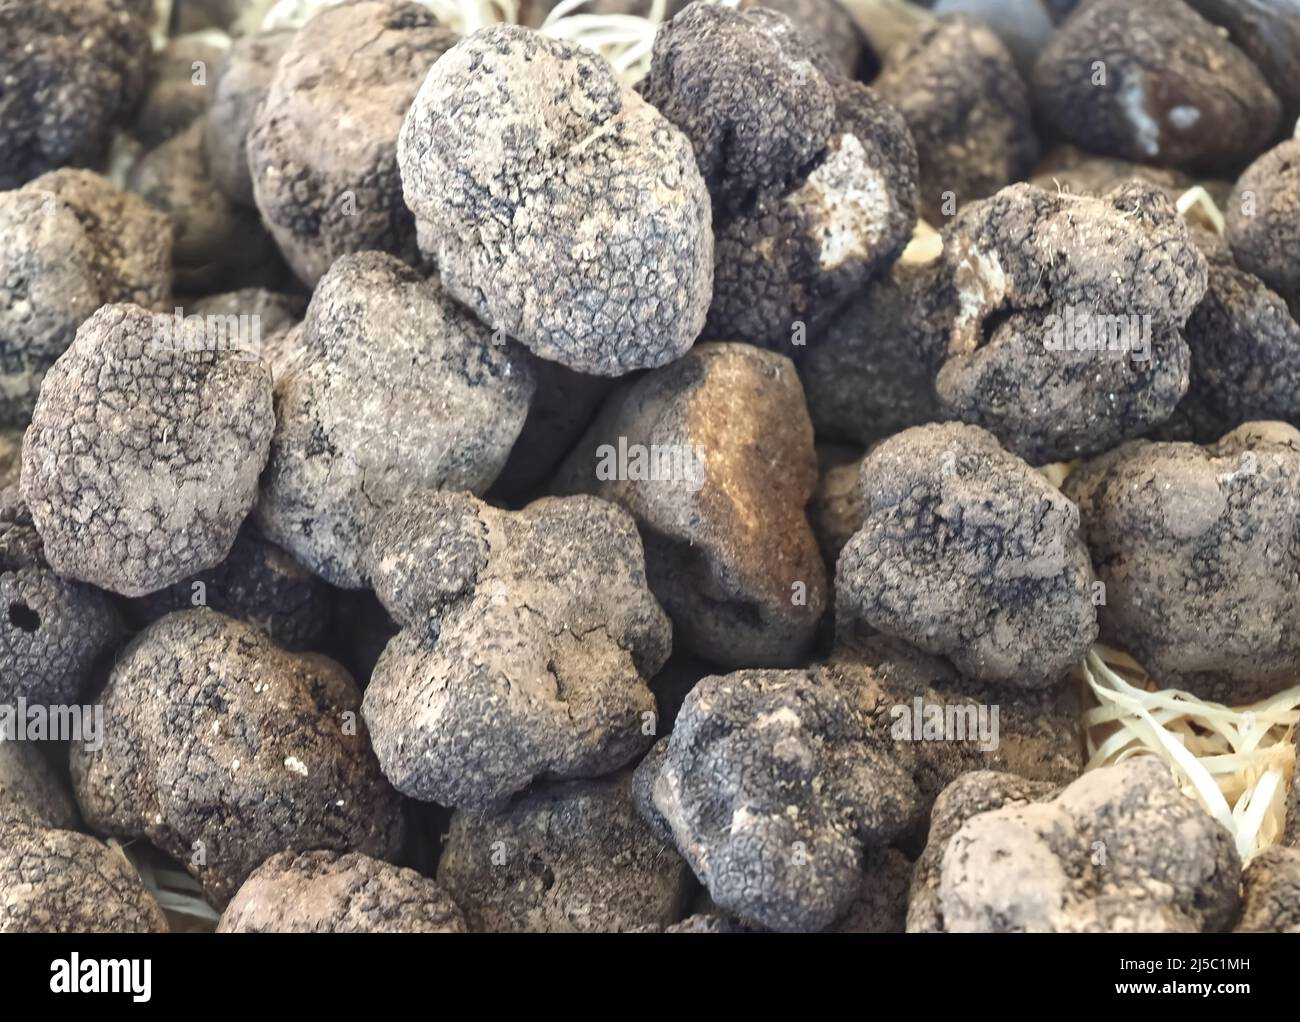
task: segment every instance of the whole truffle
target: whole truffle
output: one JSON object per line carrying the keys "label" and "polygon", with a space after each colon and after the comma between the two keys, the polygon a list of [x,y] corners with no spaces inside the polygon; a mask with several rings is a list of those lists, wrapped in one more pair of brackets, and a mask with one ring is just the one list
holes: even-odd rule
{"label": "whole truffle", "polygon": [[1165,763],[1149,755],[1088,772],[1049,801],[1005,806],[968,817],[946,843],[938,876],[938,908],[943,932],[1215,932],[1230,926],[1236,912],[1241,864],[1229,832],[1179,789]]}
{"label": "whole truffle", "polygon": [[631,799],[630,773],[611,778],[544,785],[519,797],[499,813],[489,815],[460,809],[454,814],[438,870],[438,881],[464,909],[471,929],[477,932],[622,932],[649,925],[668,926],[682,918],[692,883],[690,870],[674,850],[639,817]]}
{"label": "whole truffle", "polygon": [[1084,531],[1106,598],[1098,610],[1102,640],[1133,655],[1163,687],[1186,688],[1233,705],[1292,684],[1300,663],[1300,587],[1300,432],[1280,422],[1246,423],[1205,448],[1185,443],[1132,442],[1079,468],[1066,480],[1065,490],[1079,505]]}
{"label": "whole truffle", "polygon": [[204,127],[203,151],[211,179],[231,200],[243,206],[252,207],[255,202],[248,157],[248,137],[253,128],[258,108],[269,90],[279,61],[286,51],[294,35],[293,31],[275,31],[252,34],[235,40],[225,52],[212,77],[210,90],[212,94]]}
{"label": "whole truffle", "polygon": [[464,493],[430,492],[412,495],[379,519],[370,548],[368,568],[377,595],[404,630],[385,647],[365,692],[364,710],[384,773],[404,795],[449,806],[481,808],[496,804],[541,777],[561,779],[601,775],[626,764],[648,746],[656,733],[655,700],[645,682],[663,665],[672,644],[669,622],[647,588],[642,548],[632,518],[620,508],[589,497],[540,499],[518,513],[495,509]]}
{"label": "whole truffle", "polygon": [[1091,151],[1147,163],[1231,171],[1257,154],[1276,137],[1282,106],[1253,62],[1182,0],[1097,0],[1081,5],[1047,44],[1034,69],[1034,95],[1040,117],[1071,141]]}
{"label": "whole truffle", "polygon": [[172,233],[165,217],[96,173],[64,169],[47,174],[16,191],[0,193],[0,389],[0,423],[26,426],[46,371],[71,344],[79,326],[105,303],[128,302],[160,310],[170,294]]}
{"label": "whole truffle", "polygon": [[1005,46],[992,30],[964,14],[938,18],[890,56],[883,74],[873,82],[873,88],[902,115],[916,144],[919,162],[919,198],[922,217],[939,224],[968,201],[987,197],[1012,182],[1023,180],[1037,160],[1038,144],[1032,126],[1028,92]]}
{"label": "whole truffle", "polygon": [[861,529],[842,551],[837,567],[836,600],[842,627],[854,619],[952,661],[964,673],[977,680],[1026,687],[1051,686],[1083,658],[1097,634],[1092,568],[1079,529],[1079,509],[1040,474],[1001,448],[990,434],[974,426],[946,424],[912,428],[876,446],[862,463],[862,478],[865,518]]}
{"label": "whole truffle", "polygon": [[223,913],[216,932],[224,933],[464,933],[464,919],[459,908],[438,884],[411,869],[398,867],[360,853],[341,854],[333,851],[285,852],[271,856],[248,877]]}
{"label": "whole truffle", "polygon": [[701,344],[673,365],[652,372],[617,390],[559,471],[553,485],[557,493],[589,492],[627,507],[642,529],[650,585],[673,619],[676,632],[693,651],[720,664],[788,666],[801,660],[826,604],[825,569],[805,513],[818,481],[811,426],[797,375],[788,358],[746,344]]}
{"label": "whole truffle", "polygon": [[203,609],[173,613],[143,631],[119,658],[102,697],[108,733],[101,749],[72,748],[72,775],[78,801],[92,830],[126,840],[144,837],[185,865],[217,907],[223,906],[255,868],[276,851],[323,849],[390,857],[400,844],[401,820],[397,796],[383,780],[359,718],[360,693],[346,671],[323,656],[284,653],[255,627]]}
{"label": "whole truffle", "polygon": [[1243,902],[1240,920],[1235,928],[1236,932],[1257,933],[1300,933],[1300,849],[1275,846],[1264,850],[1249,863],[1243,874]]}
{"label": "whole truffle", "polygon": [[0,933],[167,933],[167,918],[123,854],[86,835],[66,830],[46,829],[7,823],[0,845]]}
{"label": "whole truffle", "polygon": [[869,89],[839,73],[825,53],[782,14],[760,8],[739,11],[722,5],[691,4],[656,34],[651,70],[641,86],[642,94],[687,134],[712,198],[715,236],[713,297],[704,334],[711,339],[740,340],[781,350],[818,328],[866,281],[888,267],[906,245],[916,218],[916,151],[902,117]]}
{"label": "whole truffle", "polygon": [[240,352],[190,349],[188,340],[161,336],[158,316],[131,304],[100,308],[78,331],[75,342],[47,374],[23,448],[22,492],[45,546],[45,556],[56,572],[128,596],[144,595],[221,562],[256,497],[258,476],[266,460],[274,425],[270,372],[263,362]]}
{"label": "whole truffle", "polygon": [[[417,259],[415,226],[403,201],[397,163],[397,140],[402,121],[428,69],[459,37],[439,24],[429,8],[406,0],[358,0],[322,9],[288,42],[246,140],[250,174],[257,207],[291,267],[305,283],[312,287],[341,255],[368,250],[387,251],[411,263]],[[226,144],[240,144],[236,134]]]}
{"label": "whole truffle", "polygon": [[485,491],[499,473],[526,418],[534,383],[520,352],[496,338],[432,279],[427,280],[392,256],[371,252],[342,257],[322,280],[312,298],[298,345],[302,350],[275,383],[277,424],[255,517],[262,533],[332,584],[357,589],[365,584],[362,562],[372,517],[407,493],[423,487]]}
{"label": "whole truffle", "polygon": [[0,92],[0,136],[6,140],[0,156],[0,189],[12,189],[52,169],[65,166],[93,166],[103,158],[113,129],[134,107],[144,92],[151,49],[149,26],[142,6],[127,0],[43,0],[39,3],[6,3],[0,7],[0,65],[3,69],[3,88]]}
{"label": "whole truffle", "polygon": [[667,363],[687,350],[701,331],[711,292],[713,251],[707,193],[686,138],[620,80],[605,59],[579,45],[511,26],[485,28],[454,47],[430,72],[405,119],[398,148],[404,196],[420,227],[422,250],[436,262],[448,290],[494,328],[520,340],[535,353],[579,371],[610,376]]}
{"label": "whole truffle", "polygon": [[1205,293],[1208,270],[1188,227],[1162,192],[1145,182],[1131,181],[1101,198],[1048,192],[1020,183],[964,208],[945,230],[945,255],[956,298],[946,353],[934,386],[946,415],[989,428],[1008,449],[1037,464],[1101,452],[1168,419],[1188,387],[1189,354],[1179,330]]}
{"label": "whole truffle", "polygon": [[1257,276],[1290,302],[1294,316],[1300,317],[1300,261],[1295,257],[1300,248],[1300,138],[1285,141],[1262,155],[1239,178],[1226,212],[1227,236],[1239,267]]}

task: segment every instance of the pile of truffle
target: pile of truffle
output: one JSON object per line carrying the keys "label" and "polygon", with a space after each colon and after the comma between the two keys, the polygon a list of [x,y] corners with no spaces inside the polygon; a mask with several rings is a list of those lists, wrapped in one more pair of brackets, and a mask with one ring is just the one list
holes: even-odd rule
{"label": "pile of truffle", "polygon": [[[1270,696],[1300,678],[1300,139],[1300,9],[1290,0],[946,0],[913,9],[891,41],[871,30],[871,0],[670,3],[642,77],[554,31],[547,0],[466,36],[415,0],[316,2],[300,26],[264,29],[257,0],[176,0],[159,36],[154,0],[0,0],[0,706],[102,709],[99,740],[0,741],[0,930],[443,931],[1163,931],[1300,929],[1300,807],[1282,843],[1244,864],[1231,835],[1151,756],[1086,771],[1076,670],[1097,642],[1130,654],[1163,684],[1236,706]],[[897,727],[901,710],[996,711],[993,742]],[[642,0],[591,0],[594,13],[647,14]],[[941,252],[911,243],[922,223],[940,232]]]}

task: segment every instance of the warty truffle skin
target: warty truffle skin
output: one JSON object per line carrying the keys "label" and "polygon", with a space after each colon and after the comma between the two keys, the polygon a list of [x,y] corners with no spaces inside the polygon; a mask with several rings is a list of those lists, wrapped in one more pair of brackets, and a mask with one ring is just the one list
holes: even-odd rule
{"label": "warty truffle skin", "polygon": [[409,262],[417,261],[415,226],[403,202],[396,158],[397,137],[403,120],[426,71],[459,37],[440,24],[428,8],[406,0],[356,0],[321,10],[292,39],[279,61],[246,143],[255,203],[286,259],[303,282],[312,287],[342,254],[369,250],[387,251]]}
{"label": "warty truffle skin", "polygon": [[1217,29],[1181,0],[1095,0],[1080,6],[1051,39],[1039,58],[1032,77],[1039,118],[1088,151],[1143,162],[1229,172],[1258,153],[1276,136],[1282,107],[1255,65]]}
{"label": "warty truffle skin", "polygon": [[56,572],[128,596],[144,595],[219,563],[226,556],[256,496],[258,475],[266,461],[274,425],[270,370],[257,358],[233,351],[187,350],[189,339],[160,338],[157,316],[132,304],[101,307],[79,330],[75,342],[47,374],[23,448],[22,492],[44,544],[46,559]]}
{"label": "warty truffle skin", "polygon": [[438,286],[388,254],[369,252],[342,257],[321,280],[310,303],[299,344],[302,351],[275,381],[277,425],[255,515],[261,533],[331,583],[346,589],[366,585],[363,564],[369,526],[376,513],[408,493],[423,487],[485,491],[501,470],[526,418],[535,385],[522,351],[494,335]]}
{"label": "warty truffle skin", "polygon": [[397,149],[405,199],[416,218],[425,255],[435,261],[447,289],[492,327],[516,338],[538,355],[590,374],[614,376],[667,363],[684,353],[700,334],[712,291],[713,245],[708,195],[687,139],[650,105],[623,84],[605,59],[578,45],[512,26],[493,26],[464,39],[433,66],[406,117]]}
{"label": "warty truffle skin", "polygon": [[404,795],[449,806],[483,808],[497,805],[538,778],[594,777],[625,765],[650,745],[657,728],[655,700],[645,681],[661,668],[671,649],[671,625],[646,585],[642,547],[632,519],[621,508],[590,497],[542,498],[517,513],[493,508],[468,494],[430,491],[412,495],[388,511],[377,524],[369,555],[369,572],[379,599],[404,629],[383,650],[365,693],[364,711],[384,773]]}
{"label": "warty truffle skin", "polygon": [[360,693],[346,670],[324,656],[282,652],[258,629],[206,609],[171,613],[142,632],[119,658],[103,694],[107,734],[99,751],[74,746],[71,775],[79,803],[90,829],[125,840],[144,837],[177,860],[203,885],[207,897],[220,909],[251,872],[270,855],[283,850],[334,849],[389,858],[400,848],[402,824],[398,797],[382,778],[359,714]]}
{"label": "warty truffle skin", "polygon": [[1262,155],[1239,178],[1226,210],[1226,234],[1238,264],[1243,269],[1256,275],[1289,302],[1294,316],[1300,319],[1300,226],[1300,138],[1285,141]]}
{"label": "warty truffle skin", "polygon": [[141,7],[122,0],[42,0],[38,3],[9,0],[0,4],[0,64],[4,70],[3,88],[0,92],[0,136],[7,141],[0,155],[0,189],[14,188],[58,166],[94,166],[104,156],[113,126],[129,114],[144,92],[151,53],[149,27]]}
{"label": "warty truffle skin", "polygon": [[224,911],[217,928],[218,933],[461,933],[465,931],[464,915],[448,895],[436,882],[411,869],[399,867],[363,854],[316,850],[305,852],[284,851],[269,858],[250,875]]}
{"label": "warty truffle skin", "polygon": [[1291,685],[1300,664],[1300,537],[1300,432],[1278,421],[1245,424],[1204,449],[1193,444],[1135,441],[1078,467],[1065,482],[1065,492],[1077,502],[1098,577],[1106,586],[1106,603],[1098,609],[1102,640],[1134,656],[1163,687],[1181,687],[1234,706]]}
{"label": "warty truffle skin", "polygon": [[863,461],[864,523],[840,554],[835,584],[840,628],[857,621],[951,660],[959,670],[977,680],[1030,688],[1052,686],[1084,656],[1097,635],[1092,568],[1080,533],[1078,508],[1040,474],[1001,447],[990,434],[977,427],[954,423],[911,428],[877,445]]}

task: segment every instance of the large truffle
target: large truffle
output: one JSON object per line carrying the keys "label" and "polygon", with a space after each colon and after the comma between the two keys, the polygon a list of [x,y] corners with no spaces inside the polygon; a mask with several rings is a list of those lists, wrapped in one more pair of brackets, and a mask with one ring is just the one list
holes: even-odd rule
{"label": "large truffle", "polygon": [[204,609],[173,613],[143,631],[118,660],[102,697],[108,734],[100,750],[73,747],[72,776],[79,803],[92,830],[124,839],[145,838],[178,860],[200,881],[213,904],[224,905],[255,867],[277,851],[319,849],[362,852],[383,858],[394,854],[400,842],[401,820],[397,796],[383,780],[359,718],[360,692],[342,667],[320,655],[284,653],[257,628]]}
{"label": "large truffle", "polygon": [[786,666],[800,661],[826,604],[825,570],[804,511],[818,482],[812,431],[795,368],[785,357],[744,344],[701,344],[676,363],[646,375],[615,392],[558,473],[554,485],[558,492],[589,492],[624,505],[638,521],[646,544],[648,577],[652,588],[673,619],[677,633],[692,650],[721,664]]}
{"label": "large truffle", "polygon": [[448,296],[435,279],[427,280],[392,256],[372,252],[342,257],[322,280],[312,298],[300,340],[301,355],[276,382],[277,426],[255,516],[262,532],[332,584],[357,589],[366,583],[361,563],[373,515],[409,492],[423,487],[485,491],[499,473],[524,422],[534,387],[525,360]]}
{"label": "large truffle", "polygon": [[856,620],[951,660],[964,673],[978,680],[1028,687],[1051,686],[1083,658],[1097,634],[1092,567],[1079,532],[1079,509],[1043,476],[1001,448],[990,434],[974,426],[948,424],[915,427],[879,444],[863,462],[864,525],[841,552],[836,575],[837,614],[842,628]]}
{"label": "large truffle", "polygon": [[[401,123],[428,69],[459,37],[439,23],[427,7],[405,0],[361,0],[323,9],[295,34],[280,59],[246,142],[250,173],[257,206],[291,267],[305,283],[313,286],[341,255],[368,250],[386,251],[413,262],[417,257],[414,223],[402,199],[396,154]],[[228,142],[239,145],[237,132]]]}
{"label": "large truffle", "polygon": [[651,69],[641,87],[643,95],[688,135],[713,202],[715,237],[713,299],[704,333],[713,340],[741,340],[785,351],[801,332],[814,332],[850,295],[894,260],[906,243],[916,219],[916,151],[901,115],[866,87],[843,76],[823,50],[781,14],[761,8],[737,10],[721,5],[691,4],[657,32]]}
{"label": "large truffle", "polygon": [[71,344],[79,326],[105,303],[128,302],[160,310],[170,294],[172,237],[166,218],[96,173],[64,169],[47,174],[16,191],[0,193],[0,423],[26,426],[46,371]]}
{"label": "large truffle", "polygon": [[465,931],[465,921],[458,907],[436,882],[417,873],[362,854],[325,851],[285,852],[270,857],[249,876],[223,913],[216,932],[227,933],[457,933]]}
{"label": "large truffle", "polygon": [[1205,448],[1185,443],[1132,442],[1077,469],[1065,482],[1066,491],[1079,505],[1084,531],[1106,599],[1098,611],[1103,640],[1134,656],[1162,686],[1186,688],[1234,704],[1292,684],[1300,663],[1300,586],[1300,432],[1280,422],[1247,423]]}
{"label": "large truffle", "polygon": [[405,120],[398,149],[405,199],[420,225],[422,249],[436,262],[447,289],[492,326],[518,339],[537,354],[583,372],[612,376],[669,362],[688,349],[702,329],[711,292],[712,244],[707,194],[686,138],[646,102],[621,83],[610,64],[586,48],[510,25],[480,30],[448,52],[431,70]]}
{"label": "large truffle", "polygon": [[236,351],[207,349],[200,338],[162,334],[160,323],[170,321],[130,304],[100,308],[80,329],[73,344],[47,374],[23,448],[22,491],[44,543],[46,559],[57,572],[131,597],[146,594],[221,562],[256,497],[257,478],[266,460],[274,425],[270,372],[258,358]]}
{"label": "large truffle", "polygon": [[376,527],[367,565],[376,593],[404,630],[385,647],[366,690],[364,708],[383,770],[400,792],[448,806],[483,807],[503,800],[539,777],[567,778],[597,776],[624,765],[647,747],[656,733],[655,702],[646,682],[666,661],[671,645],[669,622],[647,588],[642,549],[632,518],[618,507],[589,497],[544,498],[515,513],[495,509],[464,493],[430,492],[410,496],[382,518]]}
{"label": "large truffle", "polygon": [[652,925],[667,926],[680,920],[693,885],[690,870],[674,850],[639,817],[631,800],[630,773],[607,779],[549,784],[521,796],[501,812],[489,815],[459,809],[453,816],[438,870],[438,880],[463,908],[472,930],[480,932],[619,932]]}
{"label": "large truffle", "polygon": [[1239,178],[1226,211],[1227,236],[1240,267],[1254,274],[1289,301],[1294,315],[1300,318],[1300,261],[1295,257],[1300,248],[1300,138],[1283,142],[1260,157]]}

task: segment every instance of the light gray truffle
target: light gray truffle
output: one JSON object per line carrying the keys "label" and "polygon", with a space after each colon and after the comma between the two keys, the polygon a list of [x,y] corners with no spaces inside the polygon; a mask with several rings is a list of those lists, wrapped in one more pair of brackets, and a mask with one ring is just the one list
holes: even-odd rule
{"label": "light gray truffle", "polygon": [[[7,833],[9,828],[24,825],[36,828],[75,830],[79,825],[79,816],[73,799],[37,745],[31,742],[6,739],[0,728],[0,835]],[[0,836],[0,844],[6,839]]]}
{"label": "light gray truffle", "polygon": [[1250,861],[1243,874],[1243,906],[1235,931],[1249,933],[1300,933],[1300,848],[1275,846],[1264,850]]}
{"label": "light gray truffle", "polygon": [[1092,567],[1080,531],[1078,508],[1043,476],[1000,447],[992,435],[976,427],[953,423],[915,427],[879,444],[863,461],[862,476],[865,515],[862,528],[844,548],[837,566],[836,597],[841,628],[856,620],[950,660],[964,673],[977,680],[1027,687],[1050,687],[1083,658],[1097,634]]}
{"label": "light gray truffle", "polygon": [[670,623],[648,590],[641,544],[631,517],[619,507],[589,497],[540,499],[518,513],[495,509],[467,494],[432,491],[411,496],[384,515],[376,526],[367,564],[378,598],[404,629],[384,649],[365,694],[364,711],[385,774],[404,795],[449,806],[484,807],[500,802],[540,777],[564,779],[600,775],[624,765],[648,747],[655,732],[655,700],[645,681],[665,663],[671,647]]}
{"label": "light gray truffle", "polygon": [[0,845],[0,933],[167,933],[169,928],[164,913],[123,854],[86,835],[66,830],[48,829],[6,823]]}
{"label": "light gray truffle", "polygon": [[293,365],[276,380],[277,426],[255,516],[262,533],[330,582],[346,588],[364,587],[363,556],[373,515],[411,491],[423,488],[486,490],[499,473],[526,418],[535,385],[521,352],[508,343],[497,344],[490,331],[448,296],[435,279],[427,280],[392,256],[371,252],[342,257],[322,279],[310,303]]}
{"label": "light gray truffle", "polygon": [[439,884],[412,869],[399,867],[363,854],[327,851],[285,852],[270,857],[249,876],[222,914],[217,933],[462,933],[466,927],[461,911]]}
{"label": "light gray truffle", "polygon": [[1156,757],[1141,757],[1089,772],[1048,801],[1003,806],[966,817],[945,844],[937,876],[938,929],[949,932],[1212,932],[1229,927],[1236,914],[1241,863],[1229,832],[1180,790],[1167,766]]}
{"label": "light gray truffle", "polygon": [[128,302],[161,310],[170,294],[172,235],[166,217],[96,173],[66,169],[48,174],[15,191],[0,193],[0,423],[26,426],[46,371],[71,344],[79,326],[105,303]]}
{"label": "light gray truffle", "polygon": [[108,733],[99,751],[74,745],[71,762],[74,787],[86,821],[94,831],[127,840],[143,837],[184,864],[216,906],[223,906],[260,862],[279,851],[325,849],[392,857],[402,840],[399,798],[383,780],[358,713],[361,694],[345,669],[321,655],[284,653],[255,627],[202,608],[170,614],[142,632],[119,658],[102,697]]}
{"label": "light gray truffle", "polygon": [[612,778],[544,785],[521,796],[500,812],[489,815],[460,809],[454,814],[438,870],[438,880],[463,907],[472,930],[480,932],[622,932],[645,926],[668,926],[680,920],[694,882],[687,864],[638,815],[631,799],[630,772]]}
{"label": "light gray truffle", "polygon": [[517,26],[496,26],[479,31],[449,51],[431,70],[406,118],[398,148],[404,195],[420,226],[422,249],[436,262],[447,289],[492,326],[521,341],[535,353],[582,372],[611,376],[667,363],[686,352],[701,331],[711,296],[713,251],[708,195],[687,139],[650,105],[620,82],[608,61],[576,43],[549,38]]}
{"label": "light gray truffle", "polygon": [[270,371],[260,360],[236,352],[183,349],[187,344],[160,339],[156,315],[133,305],[108,305],[98,311],[79,329],[75,342],[47,374],[23,448],[22,489],[51,565],[58,573],[128,596],[143,595],[217,564],[226,556],[256,496],[258,475],[266,461],[274,424]]}
{"label": "light gray truffle", "polygon": [[389,252],[411,263],[417,259],[415,225],[403,201],[396,154],[402,120],[429,68],[460,37],[440,25],[428,7],[405,0],[356,0],[322,9],[294,35],[279,61],[246,143],[256,205],[287,261],[304,283],[312,287],[343,254],[372,250]]}

